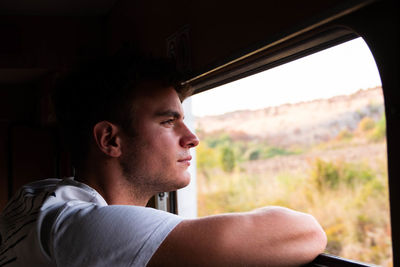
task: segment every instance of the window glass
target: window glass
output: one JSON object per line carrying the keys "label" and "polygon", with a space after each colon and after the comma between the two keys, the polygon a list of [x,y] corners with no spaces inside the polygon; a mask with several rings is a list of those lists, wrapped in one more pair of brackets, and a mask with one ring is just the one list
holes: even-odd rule
{"label": "window glass", "polygon": [[388,191],[386,143],[386,129],[383,96],[379,74],[372,55],[364,41],[359,38],[278,67],[196,95],[191,98],[196,132],[201,141],[196,150],[197,165],[198,217],[227,212],[247,211],[261,206],[278,205],[313,214],[320,221],[328,236],[328,244],[326,252],[348,258],[386,266],[392,265]]}

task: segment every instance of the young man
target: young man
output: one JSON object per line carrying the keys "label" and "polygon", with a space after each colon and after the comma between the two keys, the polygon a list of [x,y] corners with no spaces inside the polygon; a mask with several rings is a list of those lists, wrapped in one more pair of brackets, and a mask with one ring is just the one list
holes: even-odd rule
{"label": "young man", "polygon": [[19,266],[242,266],[260,265],[265,266],[293,266],[305,264],[322,252],[326,245],[326,236],[318,223],[312,216],[280,207],[268,207],[245,213],[227,214],[190,220],[185,220],[176,215],[144,207],[151,197],[160,192],[175,190],[186,186],[191,179],[187,169],[191,162],[190,149],[198,145],[199,141],[183,122],[184,115],[181,102],[189,92],[172,79],[173,73],[165,62],[136,58],[132,60],[112,60],[83,71],[64,82],[58,92],[57,103],[58,117],[64,133],[69,140],[76,170],[75,178],[42,180],[23,187],[10,202],[1,214],[0,227],[1,232],[0,265]]}

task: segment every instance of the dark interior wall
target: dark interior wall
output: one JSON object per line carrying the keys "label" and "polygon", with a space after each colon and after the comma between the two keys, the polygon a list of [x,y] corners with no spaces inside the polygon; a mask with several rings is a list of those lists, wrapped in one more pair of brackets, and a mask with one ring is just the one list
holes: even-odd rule
{"label": "dark interior wall", "polygon": [[36,103],[34,102],[37,98],[36,92],[30,86],[22,85],[2,85],[0,88],[0,208],[6,203],[9,196],[9,188],[13,182],[9,178],[9,173],[11,169],[9,165],[10,161],[9,154],[10,148],[10,137],[9,132],[13,124],[20,122],[34,121],[36,114]]}
{"label": "dark interior wall", "polygon": [[46,16],[0,16],[0,36],[2,41],[0,43],[0,69],[21,68],[59,68],[68,67],[80,61],[89,59],[103,52],[104,38],[103,40],[104,22],[104,18],[100,17],[68,17]]}
{"label": "dark interior wall", "polygon": [[55,80],[59,74],[81,63],[104,54],[104,17],[67,17],[45,16],[0,16],[0,165],[0,209],[2,209],[10,196],[22,185],[33,180],[71,174],[67,156],[63,155],[59,146],[58,133],[54,125],[55,118],[50,99]]}
{"label": "dark interior wall", "polygon": [[108,42],[109,52],[113,53],[125,42],[134,44],[143,50],[156,56],[166,56],[166,42],[167,38],[184,27],[189,26],[191,58],[193,73],[199,73],[231,58],[240,52],[259,45],[298,27],[323,14],[328,9],[354,1],[339,0],[317,1],[310,0],[304,1],[285,0],[281,1],[249,1],[245,2],[235,1],[213,1],[207,0],[196,3],[188,1],[138,1],[120,0],[114,8],[109,18],[108,27]]}
{"label": "dark interior wall", "polygon": [[0,124],[0,211],[6,202],[7,204],[8,196],[8,186],[9,182],[7,178],[8,174],[7,163],[7,127],[6,127],[2,124]]}

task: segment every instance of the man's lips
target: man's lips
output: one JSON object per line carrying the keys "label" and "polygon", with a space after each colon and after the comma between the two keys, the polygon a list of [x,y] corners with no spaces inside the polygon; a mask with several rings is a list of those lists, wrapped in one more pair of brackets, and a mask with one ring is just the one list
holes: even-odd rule
{"label": "man's lips", "polygon": [[186,165],[190,165],[190,162],[192,158],[193,157],[189,155],[189,156],[179,159],[178,162],[188,164]]}

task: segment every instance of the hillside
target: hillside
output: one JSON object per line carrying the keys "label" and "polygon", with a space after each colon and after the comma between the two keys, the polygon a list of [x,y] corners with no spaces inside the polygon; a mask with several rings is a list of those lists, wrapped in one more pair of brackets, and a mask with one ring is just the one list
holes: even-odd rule
{"label": "hillside", "polygon": [[381,88],[372,88],[367,90],[361,90],[351,95],[346,95],[294,104],[289,104],[252,111],[237,111],[218,116],[199,118],[197,122],[197,133],[202,141],[196,149],[198,201],[199,217],[229,212],[240,212],[273,205],[283,206],[299,211],[310,213],[320,222],[328,237],[326,252],[343,257],[385,266],[392,266],[387,167],[386,130],[382,92]]}
{"label": "hillside", "polygon": [[270,143],[280,146],[289,146],[295,144],[299,144],[308,145],[326,141],[331,139],[338,135],[342,130],[354,131],[362,118],[367,116],[377,120],[381,117],[384,111],[382,90],[381,87],[377,87],[365,90],[360,90],[353,94],[349,95],[342,95],[327,99],[321,99],[293,104],[289,104],[252,111],[249,110],[232,112],[217,116],[209,116],[200,118],[196,118],[196,130],[206,133],[219,132],[223,131],[238,139],[254,139],[266,140]]}

